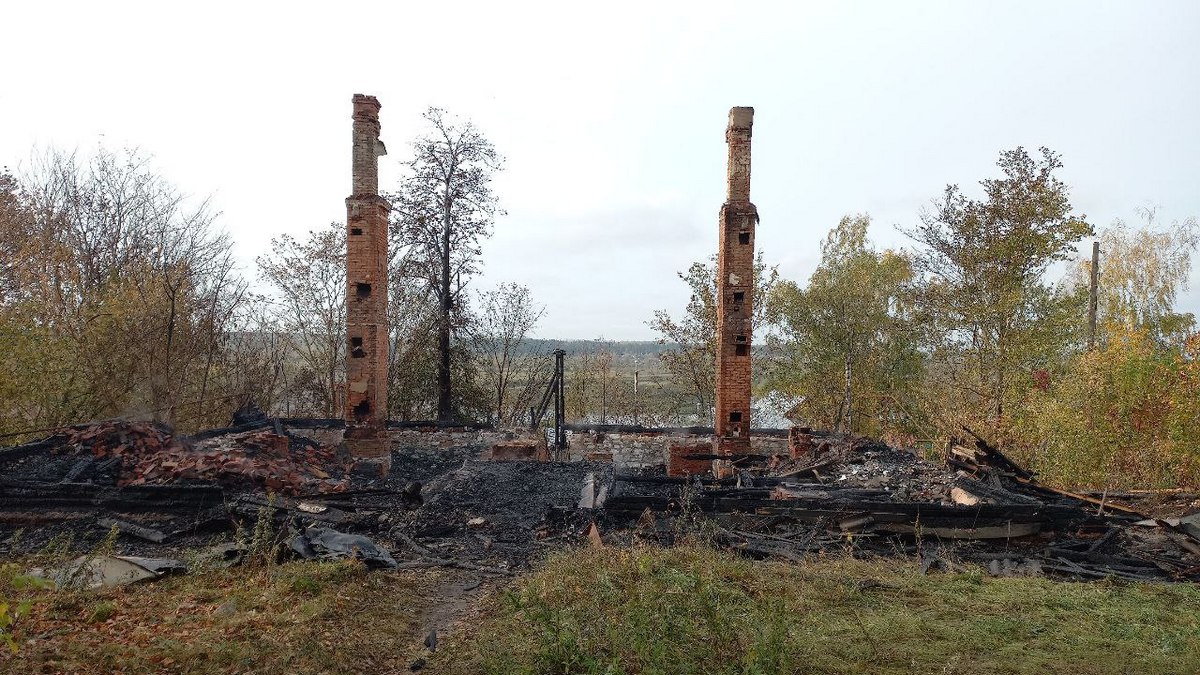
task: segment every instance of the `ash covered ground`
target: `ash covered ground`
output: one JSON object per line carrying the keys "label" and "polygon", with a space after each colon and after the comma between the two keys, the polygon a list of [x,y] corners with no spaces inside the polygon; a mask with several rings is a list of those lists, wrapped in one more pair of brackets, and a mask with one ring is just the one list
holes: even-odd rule
{"label": "ash covered ground", "polygon": [[[1126,499],[1126,503],[1051,489],[981,439],[950,446],[942,463],[871,440],[815,431],[795,456],[747,456],[734,460],[729,477],[665,475],[663,467],[631,472],[608,462],[497,461],[489,459],[489,436],[465,429],[433,436],[402,434],[393,445],[391,471],[386,477],[357,474],[339,448],[336,424],[266,420],[185,438],[148,423],[109,423],[76,427],[41,441],[0,451],[0,553],[34,553],[51,548],[82,553],[94,550],[116,529],[115,553],[140,557],[190,559],[214,549],[235,558],[265,518],[280,555],[356,555],[377,546],[380,566],[447,566],[506,574],[524,569],[555,548],[576,544],[672,543],[682,535],[699,536],[749,557],[799,560],[816,553],[917,556],[925,567],[953,569],[965,563],[979,564],[995,574],[1040,574],[1076,578],[1183,581],[1200,580],[1200,521],[1193,496],[1179,494],[1169,501],[1176,518]],[[339,551],[320,548],[331,537],[351,542]]]}
{"label": "ash covered ground", "polygon": [[288,535],[319,527],[368,537],[400,560],[455,562],[499,570],[519,570],[548,548],[579,538],[593,516],[576,510],[586,476],[593,473],[598,481],[611,480],[611,465],[586,462],[567,463],[483,460],[488,446],[478,435],[462,434],[464,442],[443,447],[393,446],[391,472],[384,478],[354,475],[328,446],[281,428],[285,451],[276,452],[262,430],[232,431],[202,439],[175,439],[165,429],[145,424],[121,424],[75,430],[35,443],[0,451],[0,552],[11,554],[37,553],[50,547],[84,553],[98,548],[118,521],[121,525],[114,553],[153,558],[186,558],[218,545],[245,541],[261,517],[269,515],[282,545]]}

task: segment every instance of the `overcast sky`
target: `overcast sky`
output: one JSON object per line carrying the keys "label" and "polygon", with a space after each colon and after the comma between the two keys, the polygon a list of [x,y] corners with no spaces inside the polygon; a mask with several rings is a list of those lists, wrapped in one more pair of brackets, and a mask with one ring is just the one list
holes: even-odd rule
{"label": "overcast sky", "polygon": [[[382,136],[392,154],[382,160],[382,185],[393,184],[424,109],[435,104],[472,119],[508,159],[496,186],[506,212],[485,247],[484,287],[503,281],[526,283],[547,307],[540,337],[651,339],[645,323],[659,307],[681,312],[688,294],[674,273],[716,251],[717,213],[724,197],[725,123],[730,106],[755,106],[752,195],[762,217],[756,243],[785,277],[805,281],[815,265],[820,241],[844,213],[870,213],[873,239],[882,246],[908,245],[895,226],[908,226],[947,183],[960,183],[977,195],[977,180],[993,175],[1000,150],[1045,145],[1061,153],[1075,208],[1097,226],[1136,218],[1136,207],[1154,203],[1166,222],[1200,214],[1200,2],[888,2],[870,3],[638,2],[204,3],[40,2],[7,5],[0,28],[0,164],[18,170],[36,147],[80,148],[135,146],[153,155],[158,170],[187,192],[212,198],[249,274],[272,236],[343,220],[350,186],[350,95],[371,93],[381,100]],[[1199,260],[1182,308],[1200,313]]]}

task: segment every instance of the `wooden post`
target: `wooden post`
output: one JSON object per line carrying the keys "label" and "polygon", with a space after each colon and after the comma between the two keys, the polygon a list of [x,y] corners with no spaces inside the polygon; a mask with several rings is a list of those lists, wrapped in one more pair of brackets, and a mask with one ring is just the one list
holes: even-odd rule
{"label": "wooden post", "polygon": [[1088,346],[1089,350],[1094,349],[1096,345],[1097,328],[1098,296],[1099,267],[1100,245],[1099,241],[1093,241],[1090,275],[1089,304],[1088,320],[1089,324],[1089,331]]}

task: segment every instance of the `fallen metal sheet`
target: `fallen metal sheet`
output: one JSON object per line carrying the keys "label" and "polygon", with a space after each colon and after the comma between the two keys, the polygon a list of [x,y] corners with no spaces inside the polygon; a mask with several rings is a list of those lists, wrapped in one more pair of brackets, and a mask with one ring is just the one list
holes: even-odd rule
{"label": "fallen metal sheet", "polygon": [[348,534],[327,528],[311,527],[291,539],[290,546],[298,555],[307,559],[338,559],[353,558],[363,561],[369,568],[395,568],[397,563],[390,553],[378,545],[370,538],[360,535]]}
{"label": "fallen metal sheet", "polygon": [[156,579],[169,573],[186,573],[187,566],[179,560],[142,558],[130,556],[119,556],[101,555],[99,556],[82,556],[59,568],[44,571],[43,576],[53,581],[59,587],[88,588],[93,589],[105,587],[121,586],[147,580]]}

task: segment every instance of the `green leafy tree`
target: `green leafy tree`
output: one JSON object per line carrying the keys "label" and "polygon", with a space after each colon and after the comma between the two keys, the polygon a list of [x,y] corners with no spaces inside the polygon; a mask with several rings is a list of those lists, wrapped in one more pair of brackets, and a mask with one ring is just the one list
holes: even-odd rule
{"label": "green leafy tree", "polygon": [[[1044,374],[1041,382],[1030,388],[1025,404],[1015,411],[1012,430],[1019,454],[1048,479],[1069,485],[1091,485],[1098,488],[1196,486],[1200,478],[1200,334],[1194,333],[1194,316],[1174,311],[1177,291],[1186,287],[1191,252],[1197,244],[1195,219],[1175,223],[1169,228],[1157,228],[1152,210],[1143,210],[1145,223],[1135,230],[1118,221],[1101,233],[1100,295],[1101,335],[1096,350],[1075,352],[1060,372]],[[1074,280],[1081,289],[1090,277],[1090,259],[1075,268]]]}
{"label": "green leafy tree", "polygon": [[1091,226],[1070,207],[1068,189],[1054,174],[1062,165],[1057,154],[1043,147],[1037,160],[1020,147],[1001,153],[998,164],[1003,176],[981,181],[984,199],[969,198],[955,185],[950,185],[909,234],[918,245],[914,261],[920,287],[915,297],[916,318],[925,329],[934,407],[947,430],[956,430],[959,422],[970,421],[1001,425],[1008,403],[1020,400],[1031,373],[1059,360],[1075,343],[1086,301],[1077,293],[1053,287],[1044,280],[1048,266],[1069,257],[1081,239],[1092,232]]}
{"label": "green leafy tree", "polygon": [[1026,405],[1016,415],[1014,432],[1021,441],[1017,455],[1047,480],[1065,485],[1104,488],[1155,488],[1200,485],[1200,361],[1200,334],[1192,337],[1178,349],[1164,349],[1145,327],[1111,326],[1108,339],[1094,350],[1077,354],[1068,377],[1057,378],[1045,388],[1033,387]]}
{"label": "green leafy tree", "polygon": [[891,251],[876,252],[868,240],[869,215],[845,216],[823,241],[821,261],[804,289],[792,281],[782,281],[774,288],[770,319],[779,331],[769,339],[771,366],[768,383],[771,388],[805,399],[803,410],[813,422],[824,427],[878,435],[887,430],[912,427],[906,404],[920,378],[921,360],[907,316],[904,297],[913,272],[907,256]]}

